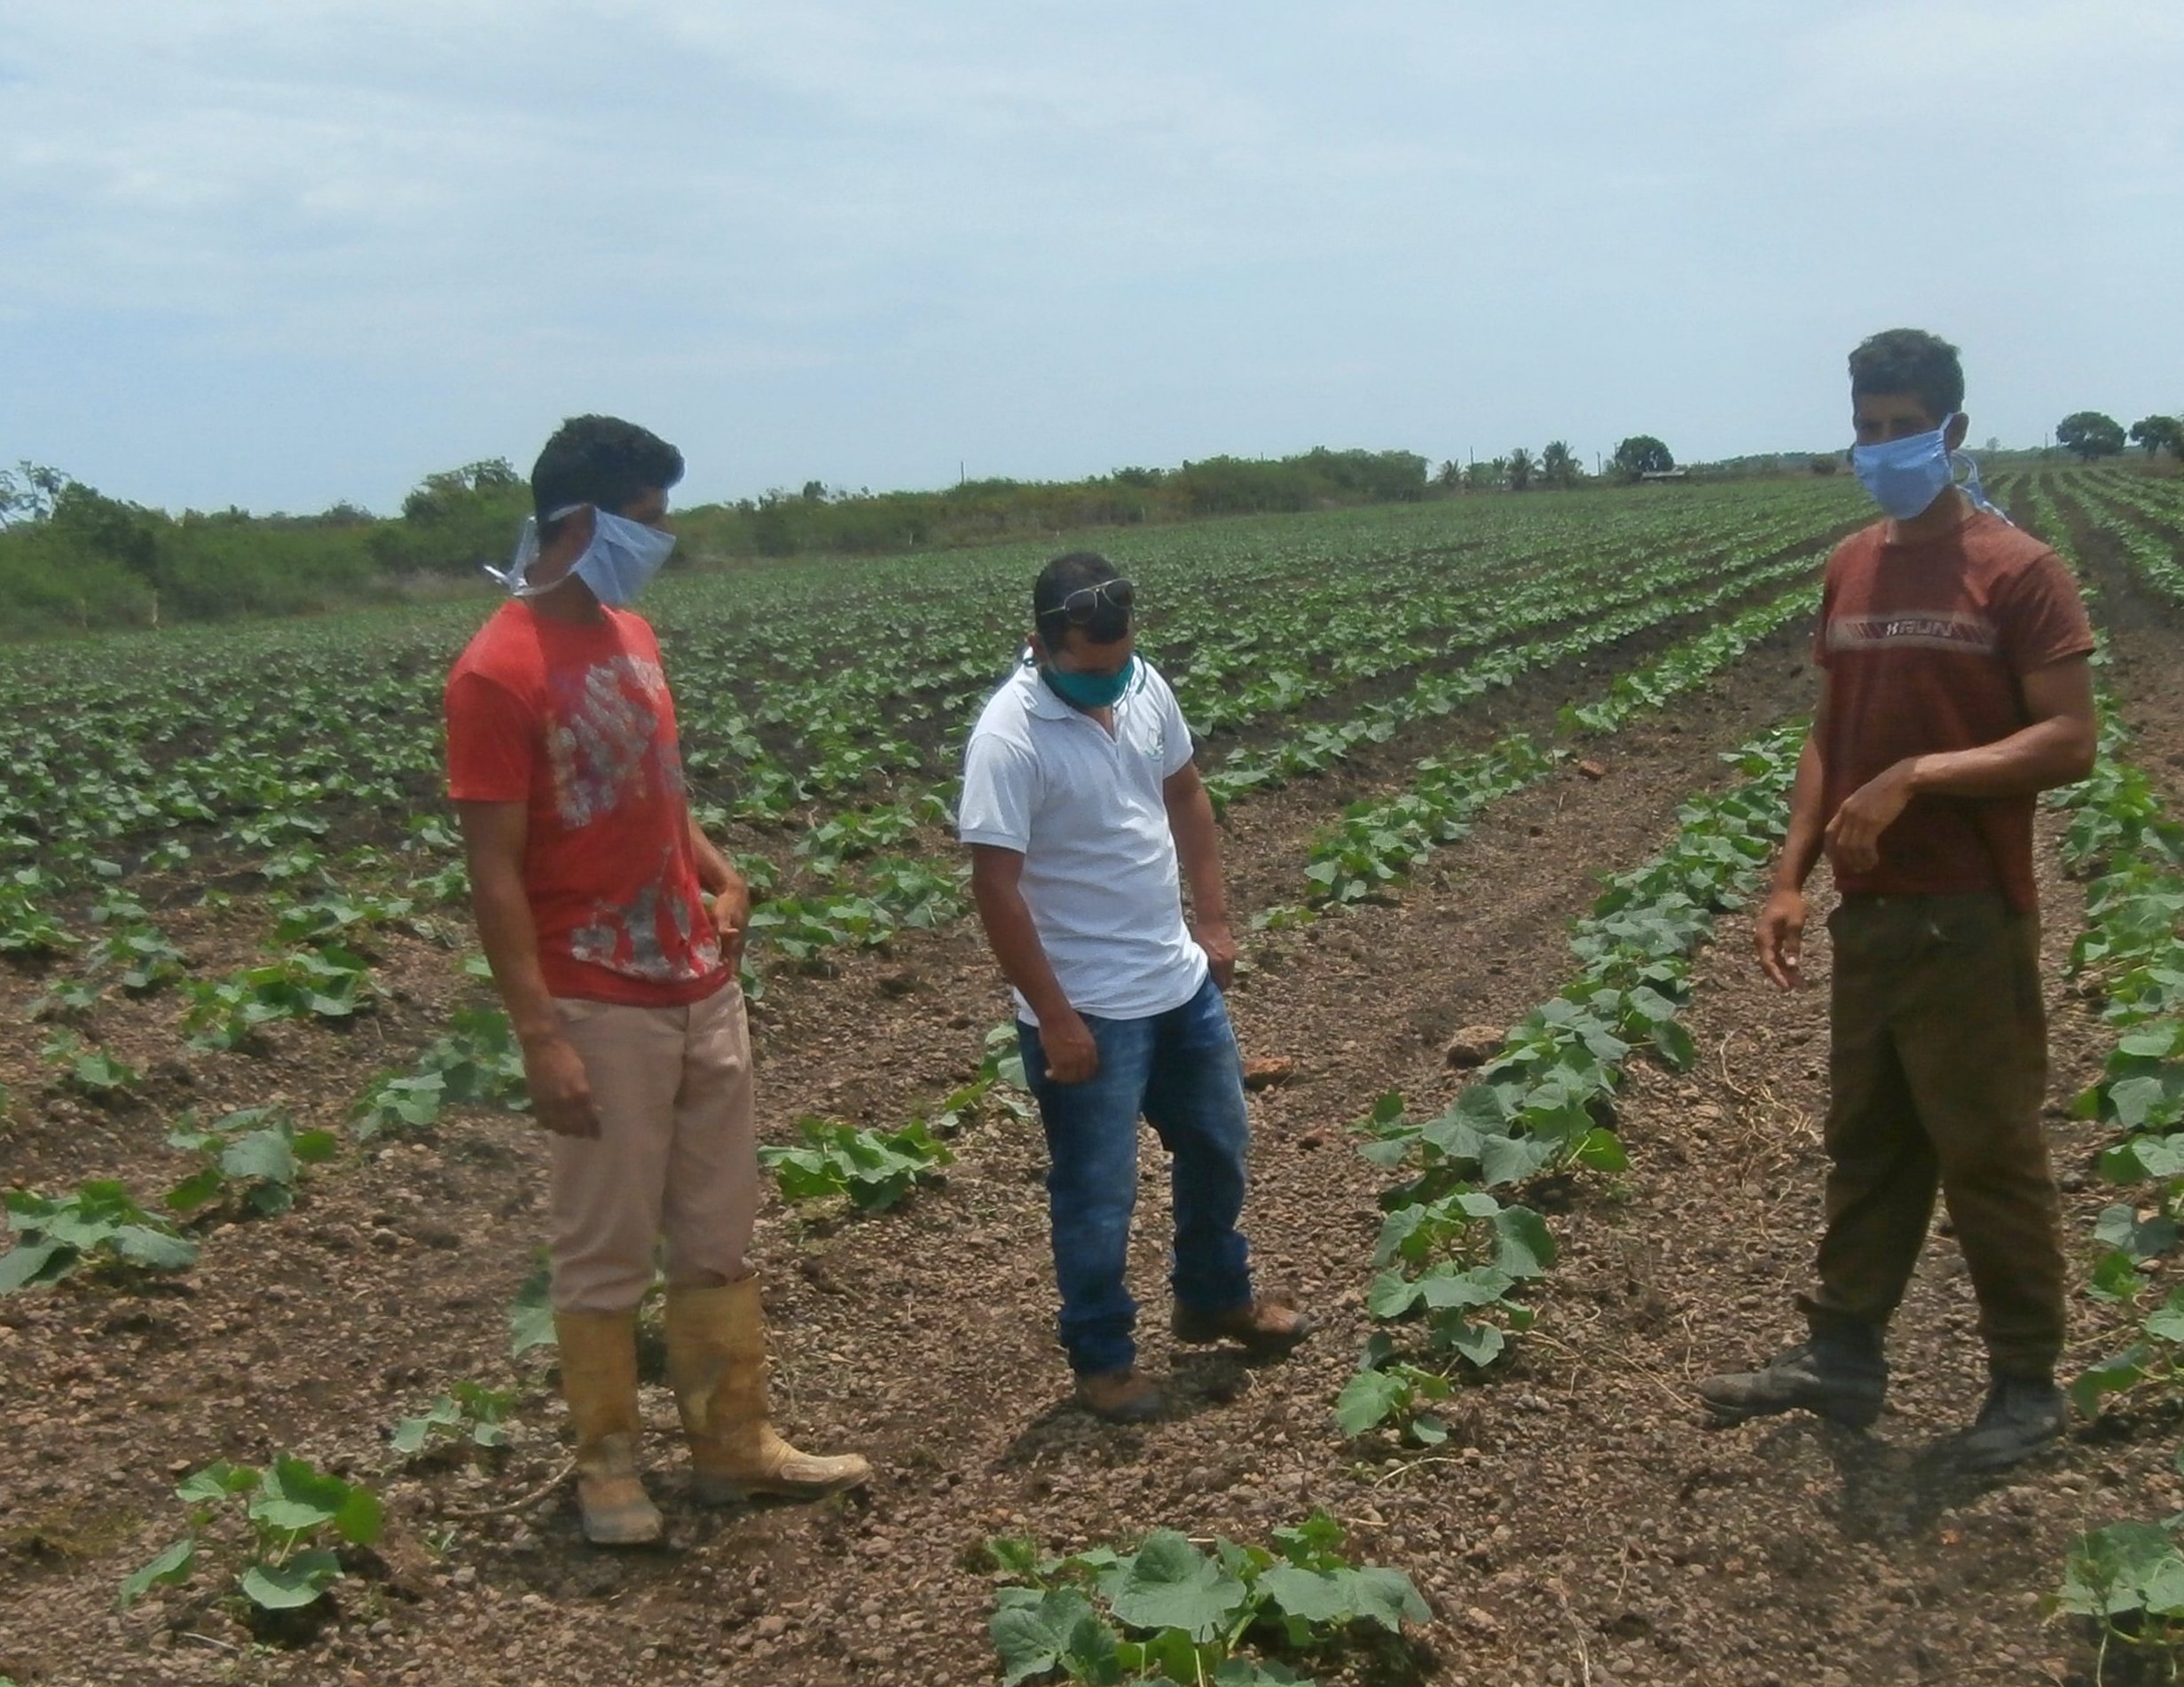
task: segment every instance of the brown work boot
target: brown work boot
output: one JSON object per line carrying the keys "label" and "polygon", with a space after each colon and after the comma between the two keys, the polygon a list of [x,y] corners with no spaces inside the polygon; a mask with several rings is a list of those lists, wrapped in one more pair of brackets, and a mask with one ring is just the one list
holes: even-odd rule
{"label": "brown work boot", "polygon": [[585,1540],[601,1546],[651,1545],[662,1537],[662,1517],[646,1493],[638,1468],[636,1455],[641,1427],[637,1393],[635,1333],[636,1312],[623,1313],[555,1312],[554,1316],[562,1389],[577,1432],[577,1495]]}
{"label": "brown work boot", "polygon": [[1157,1385],[1132,1365],[1113,1371],[1077,1374],[1076,1393],[1079,1402],[1093,1414],[1109,1421],[1129,1423],[1146,1421],[1159,1415],[1165,1404]]}
{"label": "brown work boot", "polygon": [[669,1287],[666,1297],[665,1333],[670,1377],[694,1461],[693,1496],[704,1504],[727,1504],[760,1495],[809,1500],[861,1486],[870,1479],[870,1466],[860,1456],[816,1456],[798,1451],[776,1434],[768,1419],[766,1337],[757,1278],[752,1275],[718,1288]]}
{"label": "brown work boot", "polygon": [[1292,1351],[1312,1333],[1313,1323],[1286,1296],[1261,1297],[1224,1311],[1210,1311],[1177,1305],[1173,1314],[1172,1332],[1177,1340],[1194,1345],[1234,1341],[1256,1356],[1277,1356]]}

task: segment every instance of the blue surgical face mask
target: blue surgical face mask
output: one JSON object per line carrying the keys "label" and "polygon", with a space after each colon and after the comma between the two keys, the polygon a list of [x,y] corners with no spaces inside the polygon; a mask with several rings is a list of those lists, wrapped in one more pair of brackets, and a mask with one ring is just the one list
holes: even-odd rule
{"label": "blue surgical face mask", "polygon": [[1061,670],[1049,663],[1041,664],[1041,674],[1048,687],[1065,702],[1081,710],[1096,710],[1112,706],[1124,695],[1135,677],[1135,658],[1134,655],[1113,674],[1090,674]]}
{"label": "blue surgical face mask", "polygon": [[1924,513],[1953,483],[1955,467],[1960,464],[1967,473],[1965,490],[1976,506],[1992,514],[2001,514],[1984,497],[1976,466],[1968,453],[1950,451],[1944,439],[1953,414],[1933,431],[1869,445],[1854,446],[1851,455],[1854,470],[1865,489],[1884,513],[1899,521],[1909,521]]}
{"label": "blue surgical face mask", "polygon": [[[507,569],[486,569],[518,597],[537,597],[554,589],[570,577],[581,578],[601,603],[621,608],[633,600],[651,580],[675,548],[675,535],[594,507],[593,536],[585,551],[562,579],[546,585],[532,585],[526,577],[539,552],[536,521],[528,517]],[[551,513],[548,520],[558,520],[585,506],[574,506]]]}

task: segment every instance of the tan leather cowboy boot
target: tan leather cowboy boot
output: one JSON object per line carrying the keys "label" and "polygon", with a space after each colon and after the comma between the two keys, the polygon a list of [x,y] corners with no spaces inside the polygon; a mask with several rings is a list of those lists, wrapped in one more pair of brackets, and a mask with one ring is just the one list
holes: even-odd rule
{"label": "tan leather cowboy boot", "polygon": [[647,1495],[638,1471],[636,1454],[641,1426],[637,1392],[635,1309],[624,1313],[555,1312],[562,1391],[577,1431],[577,1492],[585,1538],[594,1544],[616,1546],[650,1544],[662,1537],[662,1517]]}
{"label": "tan leather cowboy boot", "polygon": [[696,1471],[691,1492],[701,1503],[723,1505],[762,1495],[808,1500],[863,1485],[871,1476],[867,1460],[856,1455],[824,1457],[802,1454],[776,1435],[768,1420],[766,1338],[757,1279],[752,1275],[721,1287],[668,1288],[665,1328],[670,1374]]}

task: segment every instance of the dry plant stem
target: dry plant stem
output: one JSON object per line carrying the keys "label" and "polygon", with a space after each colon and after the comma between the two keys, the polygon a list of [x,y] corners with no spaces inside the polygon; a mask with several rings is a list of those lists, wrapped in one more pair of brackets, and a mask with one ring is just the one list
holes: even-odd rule
{"label": "dry plant stem", "polygon": [[576,1468],[575,1459],[570,1458],[564,1461],[552,1476],[515,1499],[495,1506],[472,1509],[445,1509],[439,1514],[442,1518],[460,1521],[470,1521],[507,1515],[522,1510],[541,1500],[564,1482]]}

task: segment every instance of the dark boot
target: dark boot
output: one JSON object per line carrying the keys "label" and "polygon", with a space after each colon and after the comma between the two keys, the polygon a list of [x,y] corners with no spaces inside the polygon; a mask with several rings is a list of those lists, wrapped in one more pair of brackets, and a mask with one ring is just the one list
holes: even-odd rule
{"label": "dark boot", "polygon": [[1958,1463],[1973,1471],[1996,1471],[2014,1465],[2059,1439],[2067,1426],[2066,1398],[2051,1377],[1997,1376],[1993,1379],[1985,1401],[1974,1424],[1958,1438],[1953,1450]]}
{"label": "dark boot", "polygon": [[1885,1393],[1887,1372],[1880,1328],[1848,1322],[1815,1327],[1810,1339],[1781,1354],[1757,1370],[1718,1374],[1702,1379],[1696,1387],[1702,1401],[1721,1422],[1734,1423],[1795,1409],[1806,1409],[1849,1427],[1866,1428],[1879,1416]]}

